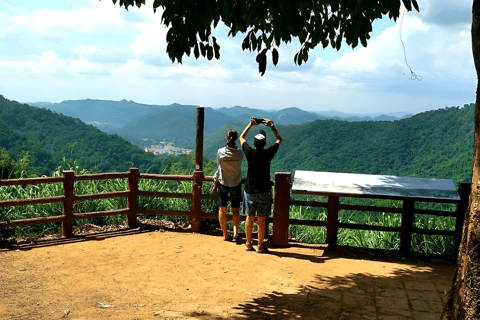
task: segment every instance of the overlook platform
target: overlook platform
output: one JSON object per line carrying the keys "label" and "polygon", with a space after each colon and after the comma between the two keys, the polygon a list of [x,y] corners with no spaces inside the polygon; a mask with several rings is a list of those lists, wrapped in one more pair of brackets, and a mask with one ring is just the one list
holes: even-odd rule
{"label": "overlook platform", "polygon": [[127,229],[93,234],[76,234],[74,238],[42,240],[0,250],[0,318],[5,319],[256,319],[344,319],[439,319],[455,269],[454,264],[441,260],[396,258],[363,249],[331,248],[327,245],[313,245],[291,242],[288,248],[270,248],[270,254],[264,255],[245,251],[244,247],[222,241],[222,237],[182,232]]}

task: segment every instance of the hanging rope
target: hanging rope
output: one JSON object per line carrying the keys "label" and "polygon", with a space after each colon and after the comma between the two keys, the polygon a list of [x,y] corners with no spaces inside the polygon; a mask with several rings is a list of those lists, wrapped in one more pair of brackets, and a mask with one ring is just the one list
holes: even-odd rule
{"label": "hanging rope", "polygon": [[416,74],[410,67],[408,63],[406,55],[406,51],[405,47],[401,34],[401,29],[403,21],[403,20],[406,10],[404,10],[401,20],[399,31],[399,34],[404,53],[404,57],[406,65],[410,71],[411,73],[411,80],[416,80],[421,81],[422,79],[422,77]]}

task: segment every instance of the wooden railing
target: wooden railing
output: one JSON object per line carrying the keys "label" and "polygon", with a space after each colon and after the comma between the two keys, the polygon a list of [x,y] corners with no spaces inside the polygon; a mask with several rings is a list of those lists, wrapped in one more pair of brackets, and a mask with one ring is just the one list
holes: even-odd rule
{"label": "wooden railing", "polygon": [[[461,240],[465,212],[467,208],[470,191],[470,184],[460,182],[458,189],[460,200],[437,200],[418,198],[402,198],[403,204],[402,208],[396,208],[380,206],[350,205],[340,203],[340,196],[327,195],[327,202],[294,200],[290,199],[291,189],[291,173],[275,173],[275,188],[272,243],[276,246],[285,248],[288,244],[288,235],[289,225],[319,226],[327,228],[326,242],[330,245],[337,245],[338,229],[354,229],[391,232],[400,232],[400,251],[407,254],[411,249],[412,233],[420,234],[454,236],[456,240],[456,247],[457,251]],[[347,223],[341,223],[338,219],[339,210],[351,210],[377,212],[385,212],[401,214],[402,221],[400,227],[392,227]],[[443,230],[433,230],[414,228],[413,223],[414,214],[440,216],[450,216],[456,218],[455,231]],[[290,206],[299,206],[322,207],[327,209],[327,221],[293,219],[289,217]],[[425,202],[452,203],[456,205],[456,211],[447,211],[415,209],[415,202]],[[365,196],[355,196],[359,198],[372,198]],[[296,191],[295,194],[308,194]]]}
{"label": "wooden railing", "polygon": [[[0,221],[0,228],[14,227],[58,222],[62,223],[62,235],[70,238],[73,234],[73,220],[88,219],[116,215],[126,215],[129,227],[136,227],[138,214],[186,217],[191,221],[191,231],[200,232],[201,219],[218,219],[218,215],[201,212],[201,200],[218,200],[218,194],[201,194],[203,181],[212,182],[214,177],[204,177],[202,171],[196,171],[191,175],[172,175],[139,173],[138,168],[130,168],[126,173],[109,173],[76,175],[71,171],[64,171],[62,177],[51,177],[4,180],[0,180],[0,191],[2,186],[45,184],[63,182],[63,196],[0,201],[0,208],[51,203],[63,202],[62,215],[56,216],[14,220]],[[405,253],[410,251],[410,244],[413,233],[436,235],[456,236],[457,248],[461,238],[464,213],[467,207],[469,192],[469,184],[459,184],[459,193],[462,201],[440,201],[444,203],[454,203],[457,207],[456,211],[443,211],[414,209],[414,203],[420,199],[403,198],[403,208],[397,208],[378,206],[353,205],[341,204],[338,196],[328,196],[328,202],[290,200],[291,188],[290,173],[279,173],[275,175],[274,188],[274,211],[273,218],[268,217],[268,223],[273,223],[272,244],[279,247],[288,246],[290,225],[318,226],[327,228],[326,242],[330,245],[337,245],[338,229],[357,229],[400,233],[400,250]],[[352,210],[376,212],[387,212],[401,214],[403,224],[399,227],[392,227],[346,223],[342,223],[338,221],[339,210]],[[128,179],[128,189],[124,191],[105,192],[96,194],[75,194],[74,183],[78,181],[97,180],[106,180],[109,179]],[[73,205],[75,201],[93,200],[119,197],[127,197],[127,208],[107,211],[80,213],[73,213]],[[193,186],[192,193],[178,193],[143,191],[139,189],[139,179],[146,179],[180,181],[192,181]],[[190,210],[160,210],[137,208],[138,197],[158,197],[190,199],[192,204]],[[412,223],[414,214],[456,217],[456,231],[440,230],[429,230],[413,228]],[[293,219],[289,218],[290,206],[299,206],[322,207],[327,209],[327,221]],[[241,220],[245,220],[245,216],[241,216]],[[227,219],[232,219],[230,214]]]}
{"label": "wooden railing", "polygon": [[[201,219],[218,219],[218,215],[201,212],[201,202],[194,206],[195,199],[204,200],[218,200],[218,194],[201,194],[201,188],[204,181],[213,181],[213,177],[205,177],[201,171],[196,171],[191,175],[172,175],[139,173],[138,168],[130,168],[127,172],[119,173],[108,173],[75,175],[73,171],[64,171],[63,176],[57,177],[30,178],[22,179],[0,180],[0,193],[3,186],[20,186],[40,184],[63,183],[63,195],[61,196],[14,200],[8,200],[0,201],[0,208],[63,202],[62,215],[46,217],[0,221],[0,228],[14,227],[58,222],[62,223],[62,236],[71,237],[73,232],[73,220],[96,218],[115,215],[127,215],[128,227],[136,227],[137,214],[150,215],[159,215],[181,217],[188,217],[192,225],[191,231],[199,232]],[[124,191],[105,192],[94,194],[75,194],[74,183],[78,181],[107,180],[109,179],[128,179],[128,189]],[[79,213],[73,212],[74,202],[79,201],[113,198],[127,197],[127,208],[107,211]],[[191,210],[162,210],[137,208],[138,197],[160,197],[182,199],[191,199]],[[155,192],[139,190],[139,179],[145,179],[169,181],[189,181],[193,183],[192,193]],[[231,214],[227,217],[231,221]],[[245,216],[240,219],[245,220]]]}

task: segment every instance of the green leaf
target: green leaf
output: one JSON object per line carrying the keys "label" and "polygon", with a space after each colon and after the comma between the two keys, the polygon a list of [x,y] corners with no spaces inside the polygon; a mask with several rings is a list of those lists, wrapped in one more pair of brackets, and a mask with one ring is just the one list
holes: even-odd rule
{"label": "green leaf", "polygon": [[276,66],[278,62],[279,56],[278,52],[276,48],[273,48],[272,53],[272,60],[274,65]]}
{"label": "green leaf", "polygon": [[212,60],[213,58],[213,48],[210,46],[208,46],[207,49],[207,58],[208,60]]}
{"label": "green leaf", "polygon": [[198,59],[200,55],[199,48],[199,44],[197,43],[194,47],[194,55],[196,59]]}
{"label": "green leaf", "polygon": [[205,57],[206,53],[206,49],[204,43],[200,42],[200,50],[203,57]]}
{"label": "green leaf", "polygon": [[245,50],[250,49],[250,40],[248,36],[246,37],[245,37],[242,43],[242,50]]}
{"label": "green leaf", "polygon": [[340,50],[341,45],[342,41],[342,34],[340,33],[337,38],[336,41],[336,49],[337,51]]}
{"label": "green leaf", "polygon": [[413,5],[415,9],[419,12],[420,12],[418,4],[416,0],[412,0]]}
{"label": "green leaf", "polygon": [[364,36],[360,36],[360,40],[363,46],[366,47],[367,47],[367,40],[366,35],[362,35]]}
{"label": "green leaf", "polygon": [[308,53],[308,49],[306,48],[304,48],[302,52],[302,57],[304,62],[307,62],[309,57]]}
{"label": "green leaf", "polygon": [[217,60],[220,59],[220,47],[217,42],[215,37],[212,37],[213,44],[213,48],[215,57]]}
{"label": "green leaf", "polygon": [[257,62],[259,67],[259,71],[262,77],[265,74],[267,62],[267,58],[266,55],[267,49],[264,49],[257,55],[256,60]]}
{"label": "green leaf", "polygon": [[412,9],[411,3],[410,0],[404,0],[403,2],[407,11],[411,11]]}
{"label": "green leaf", "polygon": [[298,36],[301,44],[303,44],[305,42],[307,35],[307,34],[304,29],[300,30],[299,29]]}

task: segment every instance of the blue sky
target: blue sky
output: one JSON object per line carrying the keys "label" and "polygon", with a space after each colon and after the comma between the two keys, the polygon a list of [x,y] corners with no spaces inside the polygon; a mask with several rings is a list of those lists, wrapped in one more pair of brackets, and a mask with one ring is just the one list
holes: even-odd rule
{"label": "blue sky", "polygon": [[126,11],[108,0],[10,0],[0,2],[0,93],[9,99],[25,102],[74,100],[78,99],[131,100],[141,103],[162,105],[176,103],[197,105],[214,108],[240,106],[263,109],[277,109],[296,107],[311,111],[334,110],[353,113],[367,113],[418,112],[474,102],[477,78],[473,63],[470,32],[472,0],[419,0],[421,13],[410,12],[405,15],[401,28],[408,64],[422,80],[411,80],[399,35],[400,19],[396,23],[389,19],[377,20],[367,48],[359,47],[353,50],[345,45],[340,51],[318,48],[311,52],[308,62],[299,67],[293,64],[293,56],[299,48],[299,42],[280,46],[280,61],[276,67],[269,64],[265,75],[260,77],[255,59],[255,54],[241,50],[242,35],[236,38],[227,37],[226,27],[219,26],[214,32],[221,47],[221,60],[213,61],[185,57],[182,65],[170,61],[165,52],[166,29],[160,25],[161,12],[153,13],[151,0],[141,9],[134,8]]}

